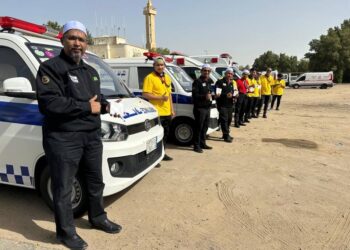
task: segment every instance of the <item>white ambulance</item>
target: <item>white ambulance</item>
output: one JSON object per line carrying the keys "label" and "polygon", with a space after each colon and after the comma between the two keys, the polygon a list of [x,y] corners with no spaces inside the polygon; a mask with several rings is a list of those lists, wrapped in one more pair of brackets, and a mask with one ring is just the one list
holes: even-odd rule
{"label": "white ambulance", "polygon": [[[172,97],[176,115],[172,122],[170,134],[175,143],[179,145],[192,145],[193,137],[194,120],[192,98],[192,87],[193,79],[188,76],[181,68],[169,62],[172,61],[165,58],[167,62],[165,72],[171,77],[172,83]],[[104,60],[109,64],[119,77],[121,77],[127,83],[129,88],[133,91],[135,95],[141,95],[142,93],[143,81],[146,76],[153,71],[153,58],[159,56],[159,54],[146,52],[144,57],[106,59]],[[209,134],[217,130],[218,126],[218,119],[219,115],[216,108],[212,106],[210,114],[209,128],[207,134]]]}
{"label": "white ambulance", "polygon": [[333,87],[334,85],[333,79],[334,79],[332,70],[329,72],[310,72],[299,75],[294,81],[289,81],[289,86],[294,88],[295,89],[302,88],[300,87],[317,88],[326,89],[329,87]]}
{"label": "white ambulance", "polygon": [[[172,53],[167,57],[172,59],[172,63],[180,67],[194,80],[200,77],[201,73],[201,69],[204,63],[193,58],[184,55]],[[210,77],[210,78],[214,83],[215,84],[217,80],[221,79],[223,77],[219,74],[218,74],[215,70],[211,72]],[[226,66],[225,71],[227,68]]]}
{"label": "white ambulance", "polygon": [[222,53],[224,54],[216,55],[200,55],[190,56],[190,58],[192,58],[204,63],[210,64],[213,70],[218,73],[222,78],[224,75],[225,70],[229,67],[233,69],[238,76],[241,77],[242,73],[238,68],[236,62],[234,62],[231,55],[227,53]]}
{"label": "white ambulance", "polygon": [[[0,184],[5,184],[34,189],[38,190],[52,209],[52,200],[51,183],[47,163],[42,146],[42,116],[39,112],[35,91],[35,79],[40,63],[59,54],[63,47],[57,38],[61,35],[49,32],[45,26],[34,24],[9,17],[0,17],[0,25],[2,29],[0,33]],[[156,109],[148,102],[133,95],[129,90],[115,75],[108,65],[95,55],[86,52],[84,60],[98,71],[101,81],[101,91],[109,101],[119,100],[119,118],[113,117],[108,114],[101,115],[102,125],[101,138],[103,142],[103,177],[105,185],[104,196],[111,195],[122,190],[136,182],[158,164],[164,156],[164,150],[162,142],[163,132]],[[86,208],[87,194],[82,181],[78,173],[74,181],[72,197],[74,216],[82,215]]]}

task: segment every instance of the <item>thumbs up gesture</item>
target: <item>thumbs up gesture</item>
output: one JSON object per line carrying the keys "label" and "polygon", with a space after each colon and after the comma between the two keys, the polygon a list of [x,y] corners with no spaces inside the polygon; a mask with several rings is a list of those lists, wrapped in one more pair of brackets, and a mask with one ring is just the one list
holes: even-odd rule
{"label": "thumbs up gesture", "polygon": [[91,113],[94,114],[99,114],[101,111],[101,106],[100,102],[97,101],[97,95],[94,96],[94,97],[89,100],[90,105],[91,109]]}

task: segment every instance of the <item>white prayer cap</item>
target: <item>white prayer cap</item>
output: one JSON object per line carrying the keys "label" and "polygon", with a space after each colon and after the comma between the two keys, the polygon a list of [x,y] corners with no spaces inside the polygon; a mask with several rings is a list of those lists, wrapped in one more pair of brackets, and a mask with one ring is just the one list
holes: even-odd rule
{"label": "white prayer cap", "polygon": [[202,70],[205,69],[207,69],[211,70],[211,66],[208,64],[203,64],[202,66]]}
{"label": "white prayer cap", "polygon": [[233,69],[231,68],[227,68],[225,71],[225,73],[233,73]]}
{"label": "white prayer cap", "polygon": [[79,30],[86,34],[87,36],[87,32],[85,27],[81,22],[77,21],[68,21],[65,25],[64,23],[63,30],[63,34],[70,30],[74,29]]}
{"label": "white prayer cap", "polygon": [[243,72],[243,74],[248,75],[250,74],[250,71],[248,69],[244,69]]}

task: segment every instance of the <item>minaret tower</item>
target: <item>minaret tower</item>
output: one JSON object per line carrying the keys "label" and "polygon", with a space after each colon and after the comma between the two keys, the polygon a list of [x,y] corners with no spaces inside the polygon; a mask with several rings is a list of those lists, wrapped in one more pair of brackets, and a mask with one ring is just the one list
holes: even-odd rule
{"label": "minaret tower", "polygon": [[155,17],[157,13],[156,9],[153,7],[152,2],[151,0],[148,0],[147,5],[144,9],[143,14],[145,15],[146,19],[146,35],[147,39],[146,44],[146,48],[149,50],[155,49],[156,47],[156,41],[155,22]]}

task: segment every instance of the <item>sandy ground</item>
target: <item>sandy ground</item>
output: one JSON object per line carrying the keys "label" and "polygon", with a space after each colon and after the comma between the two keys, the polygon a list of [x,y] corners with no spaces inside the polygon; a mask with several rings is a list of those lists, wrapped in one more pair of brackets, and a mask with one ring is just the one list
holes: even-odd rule
{"label": "sandy ground", "polygon": [[[283,97],[280,111],[270,111],[267,119],[254,119],[248,126],[237,129],[233,128],[234,143],[230,144],[220,141],[221,133],[216,131],[207,143],[215,148],[202,154],[194,153],[191,148],[180,148],[172,146],[166,152],[175,159],[171,162],[164,162],[127,191],[104,199],[109,217],[123,225],[123,232],[117,235],[110,235],[90,229],[86,216],[76,221],[78,233],[88,242],[90,249],[350,249],[350,97],[350,85],[338,85],[331,89],[324,90],[314,89],[287,90]],[[0,185],[0,238],[4,241],[17,242],[31,245],[32,249],[64,249],[55,240],[54,225],[52,213],[34,191]]]}

